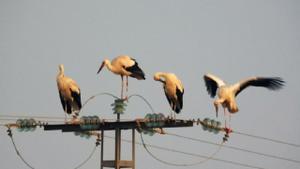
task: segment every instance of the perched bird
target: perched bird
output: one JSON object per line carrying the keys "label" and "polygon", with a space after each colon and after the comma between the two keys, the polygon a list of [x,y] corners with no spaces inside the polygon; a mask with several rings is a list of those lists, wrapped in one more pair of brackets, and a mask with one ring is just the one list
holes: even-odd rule
{"label": "perched bird", "polygon": [[102,69],[105,66],[112,72],[117,75],[120,75],[121,77],[122,82],[121,87],[121,97],[123,100],[123,94],[124,82],[123,78],[125,75],[126,79],[126,92],[128,92],[128,76],[135,78],[139,80],[145,80],[145,75],[143,71],[138,65],[138,64],[135,59],[132,58],[126,55],[121,55],[112,60],[111,62],[107,59],[104,60],[101,65],[97,73],[98,74]]}
{"label": "perched bird", "polygon": [[163,83],[164,92],[172,110],[178,114],[181,110],[183,107],[183,100],[184,88],[182,82],[177,78],[175,74],[171,73],[169,73],[157,72],[156,74],[155,72],[154,79],[155,81],[159,81]]}
{"label": "perched bird", "polygon": [[[228,85],[222,80],[216,76],[211,74],[206,74],[205,76],[204,74],[204,79],[208,93],[212,98],[216,96],[216,94],[217,94],[219,98],[214,101],[214,105],[216,110],[216,113],[218,113],[218,105],[222,105],[224,109],[224,114],[225,112],[226,107],[230,113],[234,113],[238,112],[238,109],[236,101],[236,96],[242,91],[246,88],[250,86],[260,87],[264,87],[271,90],[277,90],[282,88],[285,82],[279,77],[251,77],[236,83],[232,85]],[[217,93],[217,89],[218,89],[218,93]]]}
{"label": "perched bird", "polygon": [[67,114],[71,114],[74,113],[72,118],[76,118],[82,106],[81,101],[81,95],[79,86],[78,86],[74,80],[64,75],[64,67],[61,63],[59,66],[59,72],[57,76],[57,85],[61,102],[62,106],[64,110]]}

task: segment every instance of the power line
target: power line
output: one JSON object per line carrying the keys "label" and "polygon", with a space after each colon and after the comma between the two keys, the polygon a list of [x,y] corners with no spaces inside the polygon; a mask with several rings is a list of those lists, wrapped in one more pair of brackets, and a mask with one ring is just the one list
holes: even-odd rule
{"label": "power line", "polygon": [[[254,151],[247,149],[237,147],[233,146],[225,145],[223,146],[230,149],[232,149],[245,152],[259,155],[271,158],[288,161],[296,163],[300,163],[300,161],[298,160],[288,158],[279,156],[272,155],[264,153]],[[210,142],[211,141],[202,140],[197,138],[193,138],[176,134],[170,133],[165,133],[168,135],[174,136],[182,138],[200,142],[213,145],[219,146],[221,144]],[[235,133],[245,135],[251,137],[262,139],[266,140],[271,141],[282,144],[287,144],[291,146],[298,146],[295,144],[289,143],[281,141],[263,137],[252,135],[235,131],[234,131]],[[40,117],[54,119],[57,117],[53,117],[39,116]],[[5,116],[17,118],[19,116],[3,115],[1,116]],[[5,118],[7,119],[1,119],[0,117],[0,120],[14,120],[16,119],[11,119]],[[46,122],[61,122],[59,121],[55,121],[53,120],[49,121],[49,120]],[[24,117],[35,117],[33,116],[21,116]],[[5,124],[0,124],[0,126],[5,126]]]}
{"label": "power line", "polygon": [[[46,123],[52,122],[50,123],[64,123],[64,120],[54,120],[56,119],[50,120],[45,121],[47,120],[43,120],[39,119],[38,121]],[[0,118],[0,121],[14,121],[14,122],[18,119],[10,118]],[[37,119],[36,117],[35,119]]]}
{"label": "power line", "polygon": [[11,129],[8,128],[7,133],[8,131],[8,135],[10,138],[16,153],[19,157],[24,163],[25,164],[30,168],[33,169],[35,168],[27,162],[23,157],[19,151],[15,143]]}
{"label": "power line", "polygon": [[155,156],[147,147],[147,145],[146,145],[143,137],[142,134],[140,134],[143,147],[145,148],[146,152],[156,160],[167,165],[176,166],[193,166],[201,164],[206,162],[213,158],[221,149],[224,143],[223,141],[221,144],[220,143],[216,151],[209,156],[208,157],[196,162],[192,163],[172,163],[161,159]]}
{"label": "power line", "polygon": [[[264,153],[258,152],[252,150],[241,148],[235,146],[223,145],[226,148],[232,149],[244,152],[250,153],[267,157],[281,160],[288,161],[296,163],[300,163],[300,161],[298,160],[287,158],[279,156],[272,155]],[[205,140],[200,139],[198,138],[194,138],[186,136],[184,136],[172,133],[167,132],[164,134],[177,137],[190,140],[199,142],[214,145],[219,146],[220,144]],[[0,124],[1,126],[5,126],[5,124]]]}
{"label": "power line", "polygon": [[84,165],[91,159],[95,152],[97,147],[97,145],[95,145],[92,151],[87,158],[75,167],[74,169],[78,169],[82,167]]}
{"label": "power line", "polygon": [[[268,141],[281,144],[287,145],[299,148],[300,146],[300,144],[291,143],[286,141],[279,140],[277,139],[264,137],[255,135],[242,132],[234,130],[234,131],[231,132],[233,133],[245,136],[254,138]],[[46,119],[64,119],[64,117],[60,117],[42,116],[23,116],[5,115],[0,115],[0,120],[17,120],[18,117],[19,118],[29,118]],[[116,120],[114,119],[104,119],[107,120]],[[50,121],[53,122],[62,122],[60,121]],[[150,106],[150,109],[153,110],[152,106]],[[137,95],[133,95],[131,96],[136,96],[140,97]],[[17,118],[16,119],[12,119],[15,118]],[[126,119],[121,119],[124,120]],[[49,120],[48,122],[50,122]]]}
{"label": "power line", "polygon": [[[24,119],[29,119],[31,118],[39,120],[47,123],[48,122],[58,122],[63,123],[61,122],[65,123],[64,118],[59,118],[43,116],[14,116],[8,117],[10,116],[4,117],[7,115],[5,115],[1,117],[1,114],[0,116],[0,121],[15,121],[19,119],[26,118]],[[102,120],[109,121],[115,121],[118,119],[114,118],[107,118]],[[121,121],[128,120],[133,120],[131,119],[127,119],[123,118],[122,120],[121,118]],[[73,118],[67,118],[67,120],[71,120]]]}
{"label": "power line", "polygon": [[[34,169],[34,168],[30,163],[25,160],[25,159],[21,154],[19,150],[16,145],[12,132],[12,131],[9,127],[7,131],[8,133],[8,135],[10,138],[16,153],[23,162],[27,166],[32,169]],[[84,160],[75,167],[74,168],[74,169],[78,169],[82,167],[84,165],[91,159],[95,152],[98,145],[99,145],[98,140],[97,141],[93,149],[86,159]]]}
{"label": "power line", "polygon": [[[172,152],[173,152],[190,156],[204,158],[208,158],[210,157],[204,155],[192,153],[178,150],[164,147],[151,144],[148,144],[147,142],[146,146],[161,150]],[[226,160],[218,158],[212,157],[214,158],[209,158],[211,159],[212,160],[221,162],[231,164],[240,166],[249,168],[260,169],[266,169],[264,168],[255,166],[248,164],[237,162],[229,160]],[[128,143],[132,143],[131,140],[123,139],[121,140]],[[110,136],[104,136],[104,137],[112,139],[116,139],[114,137]],[[140,142],[136,142],[135,144],[142,146],[144,145]]]}
{"label": "power line", "polygon": [[[288,161],[296,163],[300,163],[300,161],[298,160],[296,160],[279,156],[272,155],[264,153],[254,151],[246,149],[233,146],[227,145],[223,145],[223,147],[240,151],[254,154],[263,156],[272,158],[281,160]],[[212,142],[196,138],[189,137],[176,134],[172,133],[165,132],[167,133],[164,134],[177,137],[190,140],[199,142],[214,145],[219,146],[219,144],[217,143]]]}
{"label": "power line", "polygon": [[233,133],[241,135],[250,137],[258,139],[270,141],[276,143],[287,145],[299,148],[300,146],[299,144],[290,143],[288,142],[276,139],[264,137],[251,134],[244,133],[239,131],[235,131],[234,129]]}
{"label": "power line", "polygon": [[[2,115],[4,114],[0,115],[0,118],[17,118],[15,119],[20,118],[33,118],[48,119],[65,119],[64,117],[47,116],[32,116],[18,115]],[[68,118],[66,119],[71,119],[72,118]]]}

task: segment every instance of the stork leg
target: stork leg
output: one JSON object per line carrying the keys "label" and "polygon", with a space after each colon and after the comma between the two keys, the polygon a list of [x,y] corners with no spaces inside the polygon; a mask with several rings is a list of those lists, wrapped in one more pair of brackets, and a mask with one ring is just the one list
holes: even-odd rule
{"label": "stork leg", "polygon": [[125,99],[127,100],[128,96],[128,76],[126,76],[126,95]]}
{"label": "stork leg", "polygon": [[225,123],[225,128],[227,128],[227,120],[226,109],[227,108],[223,107],[224,111],[224,115]]}
{"label": "stork leg", "polygon": [[227,127],[231,128],[231,113],[229,113],[229,126]]}
{"label": "stork leg", "polygon": [[214,105],[216,113],[216,117],[218,117],[218,108],[219,104],[218,100],[215,100],[214,103]]}
{"label": "stork leg", "polygon": [[123,88],[124,84],[123,80],[123,76],[121,74],[121,99],[123,99]]}
{"label": "stork leg", "polygon": [[[173,119],[176,120],[176,115],[175,111],[171,111],[173,112]],[[177,109],[176,108],[176,104],[174,102],[173,104],[173,110]]]}
{"label": "stork leg", "polygon": [[172,121],[173,117],[173,113],[172,106],[171,104],[170,114],[170,118]]}

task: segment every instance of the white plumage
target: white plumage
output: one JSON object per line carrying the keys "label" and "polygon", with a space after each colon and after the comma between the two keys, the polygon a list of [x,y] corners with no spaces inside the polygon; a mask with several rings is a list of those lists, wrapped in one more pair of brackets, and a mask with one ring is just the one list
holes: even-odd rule
{"label": "white plumage", "polygon": [[170,106],[174,112],[179,113],[183,107],[183,100],[184,88],[182,82],[178,79],[176,75],[172,73],[168,73],[158,72],[154,74],[154,80],[159,81],[163,83],[163,88],[167,99],[170,105]]}
{"label": "white plumage", "polygon": [[78,86],[74,80],[64,75],[64,67],[61,63],[61,65],[59,65],[59,72],[57,76],[57,85],[61,102],[63,108],[66,113],[69,114],[75,113],[74,117],[78,116],[78,113],[82,106],[81,101],[81,95],[79,86]]}
{"label": "white plumage", "polygon": [[[269,89],[272,90],[277,90],[283,87],[283,86],[285,82],[279,77],[251,77],[236,83],[232,85],[228,85],[221,79],[214,75],[210,74],[206,74],[205,76],[204,74],[204,79],[207,89],[208,92],[212,98],[216,96],[216,94],[217,94],[219,98],[214,101],[214,105],[216,110],[216,114],[218,111],[218,106],[221,105],[223,106],[225,112],[226,107],[230,113],[234,113],[238,112],[238,109],[236,101],[236,96],[242,91],[246,88],[250,86],[260,87],[264,87]],[[217,89],[218,89],[218,93],[217,93]]]}
{"label": "white plumage", "polygon": [[111,62],[107,59],[104,60],[101,65],[97,73],[99,73],[105,65],[111,72],[112,72],[117,75],[120,75],[122,80],[121,97],[122,99],[123,97],[123,93],[124,83],[123,76],[126,76],[126,91],[128,91],[128,76],[135,78],[139,80],[145,80],[145,75],[141,68],[138,65],[138,64],[135,59],[132,58],[126,55],[121,55],[112,60]]}

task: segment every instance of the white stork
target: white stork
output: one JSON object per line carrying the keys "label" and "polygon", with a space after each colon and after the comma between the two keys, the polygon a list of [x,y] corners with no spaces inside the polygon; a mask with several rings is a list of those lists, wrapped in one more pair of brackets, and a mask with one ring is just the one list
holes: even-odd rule
{"label": "white stork", "polygon": [[172,110],[178,114],[181,110],[183,107],[183,100],[184,88],[182,82],[177,78],[175,74],[171,73],[169,73],[157,72],[156,74],[155,72],[154,79],[155,81],[159,81],[163,83],[164,92]]}
{"label": "white stork", "polygon": [[59,72],[57,76],[57,85],[61,102],[62,106],[64,110],[67,114],[71,114],[74,113],[73,118],[76,118],[82,106],[81,102],[81,98],[80,89],[79,87],[74,80],[64,75],[64,67],[61,63],[59,66]]}
{"label": "white stork", "polygon": [[145,75],[143,71],[138,65],[138,64],[135,59],[132,58],[126,55],[122,55],[117,57],[110,62],[110,60],[106,59],[103,61],[97,73],[98,74],[102,69],[105,66],[113,73],[121,76],[122,83],[121,86],[121,99],[123,99],[123,93],[124,83],[123,76],[126,76],[126,92],[128,92],[128,76],[135,78],[139,80],[145,80]]}
{"label": "white stork", "polygon": [[[251,77],[236,83],[232,85],[228,85],[221,79],[214,75],[210,74],[206,74],[205,76],[204,74],[204,79],[208,93],[212,98],[216,96],[216,94],[217,94],[219,98],[214,101],[214,105],[216,110],[216,113],[218,113],[218,105],[222,105],[224,109],[224,115],[226,110],[226,107],[230,113],[234,113],[238,112],[238,108],[237,106],[236,99],[235,99],[238,94],[246,88],[250,86],[260,87],[264,87],[271,90],[277,90],[282,88],[285,82],[279,77]],[[218,89],[218,93],[217,93],[217,89]]]}

